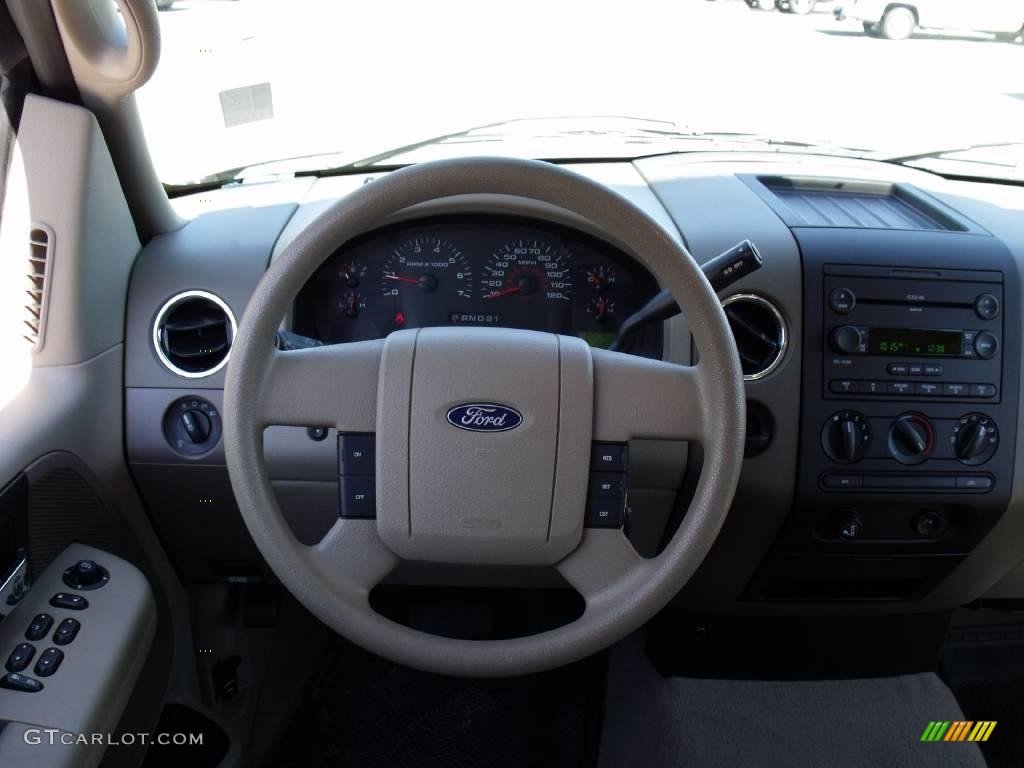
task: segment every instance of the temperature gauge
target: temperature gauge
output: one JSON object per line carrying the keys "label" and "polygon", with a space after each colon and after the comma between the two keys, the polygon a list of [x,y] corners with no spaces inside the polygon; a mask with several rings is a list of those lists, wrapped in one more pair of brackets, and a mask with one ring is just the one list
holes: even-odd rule
{"label": "temperature gauge", "polygon": [[339,302],[339,309],[343,311],[346,317],[353,319],[357,318],[362,311],[366,309],[366,300],[357,290],[353,289],[346,292]]}
{"label": "temperature gauge", "polygon": [[616,281],[616,276],[614,270],[609,267],[601,265],[586,269],[586,283],[597,292],[602,293],[607,293],[614,285]]}
{"label": "temperature gauge", "polygon": [[608,323],[615,308],[615,303],[606,296],[599,295],[592,298],[587,305],[587,310],[594,318],[599,323]]}

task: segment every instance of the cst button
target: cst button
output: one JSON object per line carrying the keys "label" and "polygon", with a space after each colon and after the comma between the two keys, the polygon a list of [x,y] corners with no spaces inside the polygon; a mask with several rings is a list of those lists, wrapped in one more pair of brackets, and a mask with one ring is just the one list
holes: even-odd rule
{"label": "cst button", "polygon": [[585,516],[585,526],[593,528],[619,528],[623,525],[625,504],[624,498],[611,499],[595,498],[588,501]]}

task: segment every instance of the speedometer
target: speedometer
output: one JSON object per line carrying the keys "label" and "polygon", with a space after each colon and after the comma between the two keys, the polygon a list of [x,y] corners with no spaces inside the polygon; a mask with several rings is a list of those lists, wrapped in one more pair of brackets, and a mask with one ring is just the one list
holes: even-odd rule
{"label": "speedometer", "polygon": [[505,297],[536,298],[553,301],[570,301],[572,297],[572,279],[568,261],[570,255],[568,251],[537,239],[523,239],[505,244],[492,254],[483,270],[481,285],[484,300],[500,300]]}

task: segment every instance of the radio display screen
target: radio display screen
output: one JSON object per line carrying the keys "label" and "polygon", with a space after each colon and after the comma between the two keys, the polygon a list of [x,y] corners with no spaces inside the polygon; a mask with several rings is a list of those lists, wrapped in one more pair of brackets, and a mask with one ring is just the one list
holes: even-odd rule
{"label": "radio display screen", "polygon": [[963,352],[963,332],[942,330],[878,328],[872,327],[869,332],[868,351],[871,355],[955,357],[961,356]]}

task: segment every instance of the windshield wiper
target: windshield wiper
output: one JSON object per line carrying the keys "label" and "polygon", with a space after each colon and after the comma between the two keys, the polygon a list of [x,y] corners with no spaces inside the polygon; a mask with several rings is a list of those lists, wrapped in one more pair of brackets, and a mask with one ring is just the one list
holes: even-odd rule
{"label": "windshield wiper", "polygon": [[876,158],[885,162],[917,168],[954,180],[982,180],[1019,185],[1024,184],[1024,143],[1017,141],[981,143],[942,148],[905,155]]}
{"label": "windshield wiper", "polygon": [[883,161],[896,164],[907,164],[921,160],[936,159],[945,159],[953,155],[988,149],[1002,149],[1014,147],[1024,148],[1024,143],[1016,141],[968,144],[952,147],[945,147],[912,154],[895,156],[887,156],[878,158]]}

